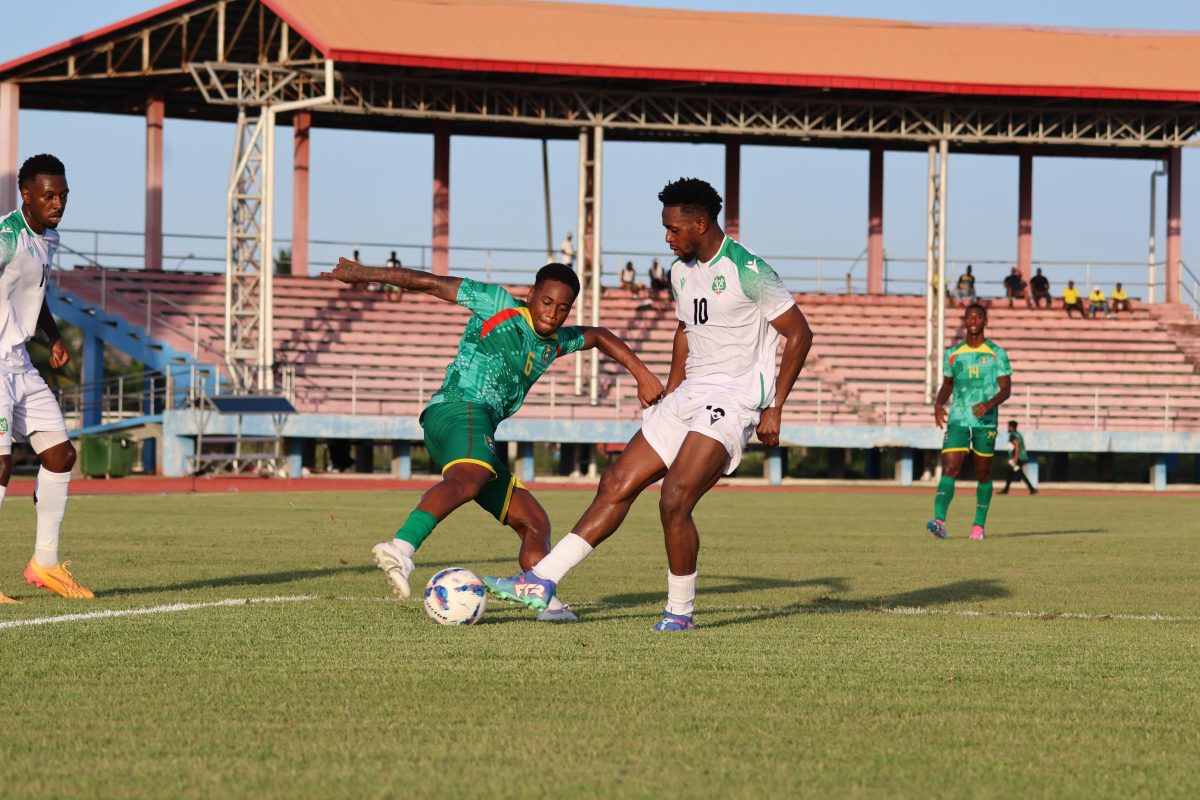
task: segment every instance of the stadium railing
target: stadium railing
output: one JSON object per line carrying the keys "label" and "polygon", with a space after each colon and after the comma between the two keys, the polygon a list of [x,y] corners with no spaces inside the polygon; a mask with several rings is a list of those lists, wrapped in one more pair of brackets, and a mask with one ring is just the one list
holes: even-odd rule
{"label": "stadium railing", "polygon": [[[851,294],[867,292],[865,250],[856,256],[810,254],[762,253],[794,291],[828,294]],[[452,245],[448,251],[456,273],[491,281],[517,283],[528,281],[530,272],[551,258],[558,259],[558,252],[547,254],[545,247],[490,245]],[[1145,300],[1150,293],[1148,262],[1097,259],[1067,260],[1035,260],[1032,266],[1043,268],[1052,282],[1051,291],[1057,298],[1070,279],[1082,290],[1096,284],[1108,290],[1119,280],[1134,297]],[[357,250],[363,263],[384,265],[393,250],[405,266],[428,270],[433,250],[429,244],[345,239],[309,239],[311,275],[334,267],[339,256],[349,256]],[[144,263],[143,232],[62,227],[59,232],[72,243],[70,252],[91,265],[140,270]],[[164,233],[163,267],[169,271],[186,268],[204,271],[223,271],[226,257],[224,234]],[[1004,297],[1003,280],[1015,262],[1006,259],[953,257],[947,260],[946,281],[951,295],[957,278],[969,263],[975,268],[977,293],[983,296]],[[890,294],[923,294],[926,282],[924,257],[893,257],[884,255],[884,292]],[[601,255],[604,280],[616,287],[619,268],[627,261],[634,260],[639,279],[645,283],[652,258],[668,264],[670,258],[663,249],[633,248],[606,248]],[[1165,264],[1156,264],[1154,289],[1158,298],[1163,296]],[[276,240],[276,257],[292,248],[289,239]]]}

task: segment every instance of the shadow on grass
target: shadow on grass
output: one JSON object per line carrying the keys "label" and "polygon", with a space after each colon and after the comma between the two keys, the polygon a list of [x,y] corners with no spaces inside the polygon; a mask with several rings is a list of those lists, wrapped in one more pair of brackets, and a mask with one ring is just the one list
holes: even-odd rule
{"label": "shadow on grass", "polygon": [[[260,572],[253,575],[232,575],[198,579],[194,581],[156,585],[156,587],[131,587],[96,590],[96,597],[110,597],[118,595],[146,595],[169,591],[185,591],[189,589],[210,589],[218,587],[265,587],[297,581],[310,581],[314,578],[326,578],[347,575],[367,575],[379,569],[372,564],[350,566],[334,566],[308,570],[292,570],[284,572]],[[449,566],[463,566],[446,560],[445,563],[419,564],[415,568],[423,573],[427,570],[430,575]],[[499,558],[495,559],[471,559],[471,564],[516,564],[516,558]],[[424,582],[413,589],[418,590]]]}
{"label": "shadow on grass", "polygon": [[[972,579],[885,596],[860,599],[842,599],[827,596],[770,608],[747,607],[746,612],[732,618],[702,623],[704,629],[760,622],[801,615],[854,613],[900,607],[924,607],[998,599],[1010,596],[1010,590],[995,579]],[[730,582],[716,586],[703,585],[698,592],[701,603],[699,610],[702,614],[704,599],[715,594],[725,594],[749,590],[814,587],[828,587],[833,592],[848,591],[848,581],[844,578],[820,578],[798,581],[729,576],[723,576]],[[603,607],[608,605],[621,607],[662,603],[663,592],[612,595],[597,602],[601,608],[587,613],[584,620],[608,620],[645,616],[641,613],[632,614],[626,609],[614,609],[607,614]]]}
{"label": "shadow on grass", "polygon": [[233,586],[256,586],[282,584],[311,579],[350,574],[365,574],[377,571],[376,566],[342,566],[325,568],[215,577],[164,585],[113,588],[96,591],[96,597],[106,597],[122,595],[134,595]]}
{"label": "shadow on grass", "polygon": [[[774,589],[824,587],[833,592],[847,592],[849,587],[848,579],[843,577],[827,577],[798,580],[775,579],[756,576],[713,575],[704,577],[696,593],[706,597],[714,595],[733,594],[748,591],[760,591]],[[616,594],[597,600],[600,605],[628,606],[660,603],[665,599],[662,591],[650,592]],[[725,582],[714,585],[708,582],[713,578]]]}
{"label": "shadow on grass", "polygon": [[731,619],[715,621],[703,626],[709,628],[757,622],[797,615],[835,613],[852,613],[900,607],[927,607],[953,603],[974,602],[1008,597],[1011,593],[1003,584],[993,579],[972,579],[876,598],[851,600],[823,597],[811,602],[798,602],[781,608],[767,609]]}
{"label": "shadow on grass", "polygon": [[1070,535],[1105,533],[1110,533],[1112,529],[1071,529],[1065,530],[1028,531],[997,534],[997,538],[1032,537]]}

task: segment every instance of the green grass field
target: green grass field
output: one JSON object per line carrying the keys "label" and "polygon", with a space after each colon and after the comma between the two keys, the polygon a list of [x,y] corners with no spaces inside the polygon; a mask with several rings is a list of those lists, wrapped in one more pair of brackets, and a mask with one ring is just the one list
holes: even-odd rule
{"label": "green grass field", "polygon": [[[394,603],[367,551],[394,529],[416,497],[410,493],[244,494],[74,498],[65,525],[64,547],[81,582],[98,592],[94,603],[69,603],[25,586],[19,574],[32,549],[33,504],[9,498],[0,539],[0,588],[26,604],[0,607],[0,796],[342,797],[462,795],[493,797],[823,796],[838,797],[1196,796],[1200,791],[1200,536],[1194,497],[996,497],[986,543],[966,539],[973,492],[962,490],[951,512],[951,539],[941,543],[923,531],[931,498],[914,494],[721,491],[702,502],[698,631],[673,636],[650,633],[665,595],[665,564],[654,493],[642,498],[624,527],[563,583],[560,594],[581,613],[578,626],[537,624],[526,611],[493,601],[480,625],[462,629],[435,626],[416,602]],[[513,572],[517,538],[472,506],[446,521],[419,554],[417,583],[448,564],[497,575]],[[310,599],[14,627],[6,622],[65,614],[280,596],[314,596]],[[541,497],[562,535],[591,496],[585,492],[545,492]]]}

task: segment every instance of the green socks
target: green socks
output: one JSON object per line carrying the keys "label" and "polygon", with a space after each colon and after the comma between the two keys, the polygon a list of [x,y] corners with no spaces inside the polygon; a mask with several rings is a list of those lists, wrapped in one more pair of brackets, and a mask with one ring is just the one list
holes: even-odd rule
{"label": "green socks", "polygon": [[978,482],[976,490],[976,510],[974,524],[982,527],[985,526],[987,516],[993,494],[993,482],[991,480],[984,482]]}
{"label": "green socks", "polygon": [[[947,515],[948,508],[954,496],[955,490],[955,479],[943,475],[940,479],[935,497],[934,518],[940,520],[945,520]],[[990,497],[990,483],[989,485],[989,499]]]}
{"label": "green socks", "polygon": [[411,512],[401,527],[396,533],[395,537],[412,545],[414,551],[419,548],[426,538],[432,533],[438,522],[435,517],[427,512],[418,509]]}

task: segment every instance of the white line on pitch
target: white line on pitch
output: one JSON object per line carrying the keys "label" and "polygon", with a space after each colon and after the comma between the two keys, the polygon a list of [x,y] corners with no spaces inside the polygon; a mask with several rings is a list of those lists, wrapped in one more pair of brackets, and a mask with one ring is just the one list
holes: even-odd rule
{"label": "white line on pitch", "polygon": [[1161,622],[1191,622],[1200,621],[1198,617],[1171,616],[1156,614],[1142,615],[1120,614],[1096,614],[1080,612],[1049,612],[965,610],[935,609],[923,607],[881,607],[876,610],[883,613],[903,615],[936,615],[966,617],[1000,617],[1042,619],[1113,620]]}
{"label": "white line on pitch", "polygon": [[274,603],[302,602],[316,599],[316,595],[292,595],[257,598],[240,598],[198,603],[180,603],[133,609],[121,609],[33,618],[0,622],[0,629],[4,629],[66,622],[83,621],[121,617],[188,611],[209,608]]}

